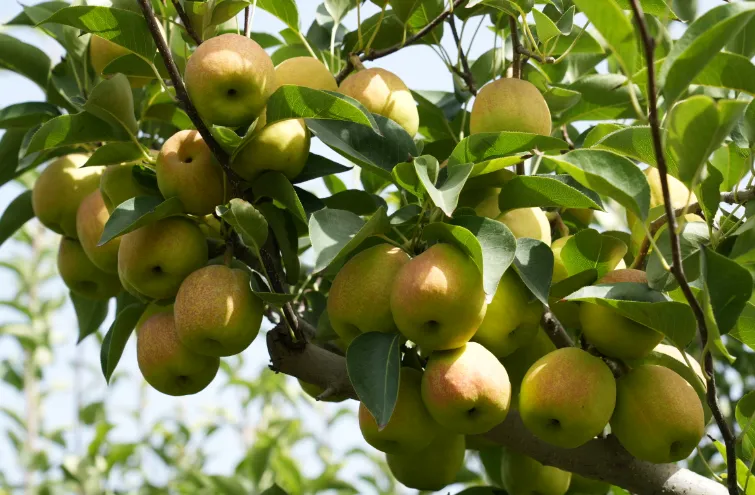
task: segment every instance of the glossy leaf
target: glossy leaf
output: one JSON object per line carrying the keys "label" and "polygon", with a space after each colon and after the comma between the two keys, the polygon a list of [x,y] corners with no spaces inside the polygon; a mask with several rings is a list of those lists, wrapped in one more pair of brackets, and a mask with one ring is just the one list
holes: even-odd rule
{"label": "glossy leaf", "polygon": [[448,173],[447,178],[441,186],[436,188],[435,183],[437,179],[438,161],[433,157],[424,155],[415,159],[414,164],[415,171],[422,185],[434,204],[438,207],[448,216],[452,216],[453,212],[456,208],[461,191],[472,170],[472,165],[468,164],[456,165],[447,167]]}
{"label": "glossy leaf", "polygon": [[499,133],[480,133],[472,135],[462,140],[456,147],[448,159],[448,166],[469,163],[478,163],[497,158],[505,157],[528,152],[536,149],[540,151],[552,151],[569,149],[567,143],[560,139],[528,133],[518,132],[503,132]]}
{"label": "glossy leaf", "polygon": [[516,255],[514,261],[514,266],[520,278],[528,288],[543,304],[548,305],[548,300],[553,276],[554,256],[550,246],[539,240],[528,238],[521,238],[516,240]]}
{"label": "glossy leaf", "polygon": [[26,150],[26,154],[60,147],[88,143],[106,141],[126,141],[130,138],[123,128],[115,127],[88,112],[83,113],[62,115],[45,122],[34,135]]}
{"label": "glossy leaf", "polygon": [[107,316],[108,312],[109,300],[92,300],[71,292],[70,297],[76,314],[79,330],[77,343],[81,343],[83,339],[95,332],[99,329]]}
{"label": "glossy leaf", "polygon": [[735,326],[738,318],[752,295],[753,289],[753,280],[749,271],[734,261],[705,247],[701,251],[701,268],[704,284],[718,329],[721,334],[726,334]]}
{"label": "glossy leaf", "polygon": [[346,172],[353,169],[316,154],[310,153],[304,168],[291,182],[297,184],[321,177]]}
{"label": "glossy leaf", "polygon": [[637,117],[636,113],[631,104],[630,86],[640,100],[641,96],[638,90],[630,85],[625,77],[619,74],[596,74],[583,77],[569,85],[567,89],[577,92],[582,95],[579,101],[560,115],[557,120],[556,124],[566,124],[578,121],[601,121]]}
{"label": "glossy leaf", "polygon": [[107,143],[95,150],[87,161],[84,166],[91,166],[114,165],[136,161],[143,158],[142,149],[134,143],[130,141],[126,142]]}
{"label": "glossy leaf", "polygon": [[287,283],[294,285],[298,282],[301,266],[298,254],[298,235],[293,214],[289,211],[281,209],[271,203],[263,203],[256,206],[261,213],[262,213],[271,229],[281,251],[281,256],[285,270]]}
{"label": "glossy leaf", "polygon": [[281,172],[271,171],[263,174],[256,179],[252,186],[252,191],[256,197],[267,197],[275,200],[282,204],[293,216],[305,224],[307,223],[307,219],[306,214],[299,198],[291,183]]}
{"label": "glossy leaf", "polygon": [[549,175],[547,176],[516,176],[503,185],[499,198],[499,207],[502,212],[518,208],[541,207],[586,208],[602,210],[602,203],[598,195],[582,186],[568,175]]}
{"label": "glossy leaf", "polygon": [[28,128],[45,122],[52,118],[60,115],[60,111],[57,106],[42,102],[28,102],[10,105],[4,108],[0,109],[0,129],[7,129],[15,127],[24,128]]}
{"label": "glossy leaf", "polygon": [[248,202],[239,198],[233,198],[227,206],[223,205],[217,207],[216,210],[219,216],[229,224],[240,237],[243,244],[254,251],[258,258],[260,258],[260,252],[268,237],[268,224],[263,215],[253,206]]}
{"label": "glossy leaf", "polygon": [[14,233],[35,216],[32,206],[32,191],[28,190],[23,192],[10,202],[6,209],[0,217],[0,245],[6,242]]}
{"label": "glossy leaf", "polygon": [[122,355],[126,344],[136,324],[141,316],[144,312],[146,306],[142,303],[136,303],[126,307],[116,315],[116,317],[105,336],[101,346],[100,359],[101,367],[103,375],[108,383]]}
{"label": "glossy leaf", "polygon": [[601,34],[611,48],[614,55],[622,68],[624,74],[634,74],[640,64],[641,58],[638,42],[634,27],[628,15],[621,9],[616,0],[604,0],[597,2],[590,0],[574,0],[574,4],[582,11]]}
{"label": "glossy leaf", "polygon": [[[709,231],[707,225],[701,222],[691,222],[685,224],[682,228],[679,235],[682,261],[686,277],[690,282],[695,280],[700,276],[699,265],[699,255],[700,245],[709,242]],[[658,256],[654,254],[648,258],[648,264],[646,270],[650,287],[665,291],[672,290],[678,286],[675,277],[663,267]],[[670,242],[668,230],[664,228],[656,240],[658,251],[668,263],[672,259]]]}
{"label": "glossy leaf", "polygon": [[138,196],[129,199],[117,206],[113,211],[104,227],[102,235],[98,245],[103,245],[113,239],[164,218],[183,214],[183,207],[179,199],[175,197],[165,200],[157,196]]}
{"label": "glossy leaf", "polygon": [[560,252],[561,258],[570,276],[589,270],[594,269],[598,278],[613,270],[623,258],[627,251],[627,245],[617,238],[602,234],[592,229],[586,229],[575,234],[567,240]]}
{"label": "glossy leaf", "polygon": [[93,89],[84,107],[85,110],[116,127],[120,126],[135,136],[139,128],[134,113],[134,106],[133,97],[130,85],[126,76],[122,74],[118,74],[108,79],[103,80]]}
{"label": "glossy leaf", "polygon": [[49,81],[52,65],[50,59],[43,51],[36,47],[21,41],[4,33],[0,33],[0,68],[12,71],[26,77],[45,90]]}

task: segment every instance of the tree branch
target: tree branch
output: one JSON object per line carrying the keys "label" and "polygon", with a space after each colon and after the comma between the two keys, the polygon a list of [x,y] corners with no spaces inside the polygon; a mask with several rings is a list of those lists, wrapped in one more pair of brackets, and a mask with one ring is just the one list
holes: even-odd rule
{"label": "tree branch", "polygon": [[729,495],[738,495],[735,441],[734,435],[721,410],[718,402],[712,354],[708,349],[708,330],[704,312],[699,302],[695,297],[686,278],[682,262],[680,242],[676,231],[677,227],[676,216],[671,200],[668,182],[668,171],[662,141],[659,121],[654,57],[655,43],[648,30],[643,11],[638,0],[630,0],[635,21],[639,29],[644,48],[648,74],[649,120],[663,194],[672,252],[672,263],[671,270],[695,316],[700,336],[707,384],[707,402],[719,428],[726,447],[727,459],[727,482]]}
{"label": "tree branch", "polygon": [[172,0],[172,3],[177,12],[180,19],[186,31],[189,35],[195,42],[198,46],[202,43],[202,39],[195,30],[188,16],[178,0]]}
{"label": "tree branch", "polygon": [[244,12],[244,36],[246,37],[250,37],[251,33],[251,11],[250,7],[245,7]]}
{"label": "tree branch", "polygon": [[546,308],[541,318],[541,325],[553,343],[558,348],[573,347],[574,343],[559,321],[549,308]]}
{"label": "tree branch", "polygon": [[511,32],[513,60],[512,61],[512,71],[511,78],[521,78],[521,52],[520,50],[521,44],[519,40],[517,23],[515,16],[509,16],[509,24]]}
{"label": "tree branch", "polygon": [[476,96],[477,94],[477,90],[474,78],[469,65],[467,57],[463,50],[462,43],[456,27],[454,17],[450,16],[448,19],[448,23],[451,29],[451,32],[457,47],[459,56],[463,70],[458,72],[460,76],[465,82],[470,93]]}

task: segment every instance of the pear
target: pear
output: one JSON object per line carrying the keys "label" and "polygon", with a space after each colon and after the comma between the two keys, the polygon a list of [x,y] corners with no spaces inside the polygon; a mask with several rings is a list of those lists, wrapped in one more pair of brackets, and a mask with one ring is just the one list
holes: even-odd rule
{"label": "pear", "polygon": [[334,77],[326,66],[319,59],[309,56],[301,56],[287,59],[275,67],[276,81],[279,86],[286,85],[293,85],[302,86],[314,89],[330,91],[334,92],[338,91],[338,85]]}
{"label": "pear", "polygon": [[386,455],[387,464],[392,474],[399,482],[408,487],[419,490],[437,491],[455,482],[458,473],[463,466],[465,453],[465,439],[463,435],[452,434],[447,432],[440,432],[429,446],[418,452],[411,452],[391,454]]}
{"label": "pear", "polygon": [[409,262],[409,256],[399,248],[386,244],[380,244],[364,250],[353,257],[340,269],[333,282],[328,296],[327,309],[331,325],[337,334],[348,344],[361,333],[374,332],[388,333],[398,331],[391,312],[390,300],[392,287],[401,268]]}
{"label": "pear", "polygon": [[639,459],[655,463],[667,463],[679,461],[688,457],[699,443],[705,432],[704,414],[703,407],[695,390],[686,380],[670,369],[654,365],[644,365],[635,368],[617,380],[617,397],[616,406],[611,422],[611,430],[628,452]]}
{"label": "pear", "polygon": [[453,432],[472,435],[485,433],[503,421],[508,413],[511,396],[511,388],[506,370],[494,355],[477,343],[471,342],[457,349],[433,352],[428,361],[422,380],[422,398],[433,418],[442,426]]}
{"label": "pear", "polygon": [[269,170],[281,172],[289,179],[293,179],[300,174],[306,164],[309,154],[311,139],[311,133],[302,119],[291,119],[277,122],[263,128],[243,147],[233,162],[232,167],[242,178],[248,181],[252,181],[265,171]]}
{"label": "pear", "polygon": [[504,449],[504,454],[502,458],[501,475],[504,488],[512,495],[564,495],[570,487],[571,473],[550,466],[546,466],[535,460],[522,454],[516,453],[508,449]]}
{"label": "pear", "polygon": [[562,448],[575,448],[582,445],[602,432],[610,420],[616,401],[616,385],[612,372],[602,360],[581,349],[571,347],[559,349],[546,355],[534,363],[523,380],[519,397],[519,410],[525,426],[536,436],[542,440]]}
{"label": "pear", "polygon": [[219,368],[219,358],[201,355],[191,351],[182,344],[177,335],[172,312],[158,311],[142,323],[137,334],[137,360],[139,368],[146,381],[158,391],[166,395],[179,396],[195,394],[207,387],[215,377]]}
{"label": "pear", "polygon": [[[326,390],[321,387],[317,385],[305,382],[299,379],[298,382],[304,392],[313,399],[316,399]],[[332,395],[321,400],[324,402],[329,402],[333,403],[342,402],[350,398],[345,395]]]}
{"label": "pear", "polygon": [[95,266],[86,254],[80,243],[75,240],[63,237],[60,242],[57,261],[58,271],[63,281],[72,292],[91,299],[108,299],[118,294],[121,289],[121,285],[116,275],[106,273]]}
{"label": "pear", "polygon": [[640,359],[648,355],[664,338],[663,334],[618,314],[614,309],[591,303],[584,302],[580,304],[579,315],[583,336],[604,355],[621,359]]}
{"label": "pear", "polygon": [[539,240],[549,245],[551,244],[551,232],[550,223],[544,211],[539,208],[533,207],[510,210],[498,216],[497,220],[503,223],[509,228],[516,238],[521,238],[525,237]]}
{"label": "pear", "polygon": [[[501,361],[508,373],[512,389],[512,397],[518,397],[521,387],[522,382],[527,372],[536,361],[547,354],[556,350],[556,347],[548,336],[543,330],[539,328],[534,338],[530,342],[518,349],[513,353],[501,359]],[[512,406],[517,406],[518,401],[512,401]]]}
{"label": "pear", "polygon": [[51,162],[39,176],[34,185],[32,195],[32,203],[34,214],[44,226],[55,232],[77,240],[76,221],[77,211],[83,199],[97,189],[104,167],[81,167],[88,159],[86,155],[73,154],[58,158]]}
{"label": "pear", "polygon": [[195,223],[188,219],[180,217],[169,217],[147,225],[122,236],[118,254],[118,271],[125,288],[136,295],[152,299],[169,299],[175,296],[182,282],[189,274],[205,265],[208,259],[208,249],[204,236]]}
{"label": "pear", "polygon": [[501,187],[484,187],[480,188],[463,189],[459,198],[458,207],[466,207],[473,208],[478,216],[496,219],[501,213],[499,206],[499,196],[501,191]]}
{"label": "pear", "polygon": [[572,236],[564,236],[552,242],[551,247],[554,257],[554,266],[552,278],[552,283],[555,284],[569,277],[569,274],[565,264],[561,257],[561,251]]}
{"label": "pear", "polygon": [[417,107],[409,89],[399,77],[389,71],[379,68],[371,68],[352,73],[342,82],[339,88],[341,93],[357,100],[370,112],[381,115],[395,122],[405,129],[410,136],[414,137],[418,131],[419,125],[419,115]]}
{"label": "pear", "polygon": [[623,268],[625,269],[617,269],[609,272],[596,282],[597,285],[602,284],[629,283],[634,283],[647,284],[648,282],[647,276],[645,272],[640,270]]}
{"label": "pear", "polygon": [[105,206],[110,213],[119,205],[129,199],[139,196],[159,196],[158,192],[147,187],[139,183],[134,177],[134,169],[139,166],[135,164],[108,165],[103,172],[100,183],[100,188]]}
{"label": "pear", "polygon": [[263,302],[252,292],[249,274],[244,270],[230,268],[224,265],[211,265],[199,269],[190,274],[181,284],[176,296],[174,309],[176,333],[183,344],[192,351],[198,354],[219,357],[235,355],[245,350],[259,333],[264,307]]}
{"label": "pear", "polygon": [[[666,212],[660,207],[665,204],[662,190],[662,186],[658,169],[654,167],[649,167],[643,171],[650,187],[650,209],[657,212],[657,218]],[[698,202],[695,194],[690,192],[684,183],[672,176],[668,175],[668,182],[671,202],[673,209],[677,209],[693,203]],[[635,215],[628,211],[627,214],[627,220],[630,230],[635,231],[635,223],[637,219]],[[648,221],[654,220],[655,218],[649,218]]]}
{"label": "pear", "polygon": [[489,132],[500,132],[504,131],[525,132],[549,136],[551,132],[551,116],[548,106],[539,90],[530,82],[514,78],[502,78],[489,83],[480,90],[475,100],[470,118],[470,128],[472,134]]}
{"label": "pear", "polygon": [[269,97],[276,88],[274,65],[266,52],[253,40],[244,36],[230,33],[217,36],[204,41],[195,51],[188,60],[185,71],[186,88],[193,103],[204,120],[215,125],[234,127],[252,123],[263,110]]}
{"label": "pear", "polygon": [[427,447],[433,441],[440,431],[440,426],[433,420],[423,402],[421,394],[422,372],[412,368],[405,367],[401,369],[398,396],[394,410],[386,426],[381,429],[368,409],[361,402],[359,408],[359,426],[365,440],[373,447],[386,453],[394,453],[398,454],[421,451]]}
{"label": "pear", "polygon": [[404,265],[395,277],[390,298],[390,307],[397,327],[403,335],[417,344],[425,351],[453,349],[460,347],[471,339],[483,320],[486,308],[481,273],[471,258],[450,244],[436,244]]}
{"label": "pear", "polygon": [[536,300],[512,268],[505,272],[500,281],[495,294],[486,311],[485,317],[474,336],[472,340],[481,344],[499,358],[510,355],[522,346],[532,341],[538,330],[543,310],[541,302]]}
{"label": "pear", "polygon": [[572,473],[571,482],[568,493],[568,495],[606,495],[609,491],[612,485],[601,481],[591,479]]}
{"label": "pear", "polygon": [[[89,51],[92,67],[97,74],[107,78],[103,73],[106,67],[115,60],[122,57],[133,53],[120,45],[93,34],[90,40]],[[155,78],[152,77],[129,76],[128,79],[131,87],[135,89],[142,88]]]}
{"label": "pear", "polygon": [[117,260],[120,238],[113,239],[101,246],[98,245],[106,223],[110,216],[103,200],[100,190],[96,189],[82,201],[77,212],[76,228],[79,240],[84,251],[95,266],[106,273],[117,274]]}

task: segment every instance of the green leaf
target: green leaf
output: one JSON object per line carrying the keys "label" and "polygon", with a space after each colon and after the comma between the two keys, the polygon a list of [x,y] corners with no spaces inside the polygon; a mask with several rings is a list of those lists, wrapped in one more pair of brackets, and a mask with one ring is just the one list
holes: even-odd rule
{"label": "green leaf", "polygon": [[400,335],[375,332],[368,332],[358,336],[351,342],[346,353],[346,361],[349,378],[361,403],[367,408],[374,418],[380,429],[384,428],[392,416],[398,396],[400,372]]}
{"label": "green leaf", "polygon": [[165,200],[157,196],[137,196],[123,202],[114,209],[104,227],[102,235],[98,245],[103,245],[113,239],[164,218],[183,214],[183,207],[180,200],[176,197]]}
{"label": "green leaf", "polygon": [[413,163],[405,162],[397,164],[392,171],[392,177],[394,182],[400,187],[419,199],[424,200],[426,193],[426,191],[419,179]]}
{"label": "green leaf", "polygon": [[448,166],[448,175],[443,185],[438,188],[435,187],[435,182],[437,178],[431,176],[431,170],[434,170],[436,176],[439,165],[437,159],[431,156],[426,155],[418,157],[414,161],[414,166],[417,176],[431,199],[434,205],[440,208],[446,215],[451,217],[458,203],[459,195],[463,187],[473,168],[471,164]]}
{"label": "green leaf", "polygon": [[274,16],[281,20],[282,22],[295,31],[299,32],[299,16],[295,0],[258,0],[257,7],[267,11]]}
{"label": "green leaf", "polygon": [[221,24],[235,18],[238,13],[250,6],[249,0],[226,0],[216,4],[209,22],[210,26]]}
{"label": "green leaf", "polygon": [[94,300],[83,297],[72,292],[69,294],[75,310],[79,329],[77,344],[82,342],[85,338],[98,330],[107,316],[108,312],[109,300]]}
{"label": "green leaf", "polygon": [[740,55],[724,52],[715,55],[713,58],[695,78],[693,84],[705,86],[729,89],[755,95],[755,65],[747,58]]}
{"label": "green leaf", "polygon": [[219,216],[229,224],[240,237],[243,244],[249,248],[253,249],[258,258],[260,258],[260,252],[268,237],[268,224],[263,215],[253,206],[248,202],[239,198],[233,198],[227,206],[218,206],[216,210]]}
{"label": "green leaf", "polygon": [[669,105],[683,93],[694,79],[713,58],[719,53],[729,40],[739,32],[752,18],[755,13],[755,4],[746,3],[731,3],[715,7],[704,14],[692,23],[675,43],[666,58],[658,75],[658,85],[662,90],[666,101]]}
{"label": "green leaf", "polygon": [[334,175],[329,175],[322,178],[326,187],[331,194],[334,194],[345,191],[347,190],[346,186],[340,178]]}
{"label": "green leaf", "polygon": [[709,225],[712,226],[720,205],[720,201],[721,185],[723,181],[723,176],[720,171],[709,163],[706,165],[707,175],[703,180],[696,192],[699,199],[700,205],[704,215],[704,218],[708,220]]}
{"label": "green leaf", "polygon": [[297,219],[306,224],[307,222],[307,216],[297,194],[289,180],[281,172],[271,171],[263,174],[252,184],[252,191],[255,197],[268,197],[277,201],[281,204]]}
{"label": "green leaf", "polygon": [[592,229],[586,229],[579,232],[568,239],[561,250],[561,258],[570,276],[595,268],[598,279],[614,269],[623,258],[627,251],[627,245],[617,238],[602,234]]}
{"label": "green leaf", "polygon": [[110,123],[114,126],[120,126],[135,136],[139,129],[134,113],[134,107],[133,96],[130,85],[126,76],[122,74],[118,74],[108,79],[103,80],[93,89],[84,107],[86,111]]}
{"label": "green leaf", "polygon": [[7,129],[16,127],[27,129],[36,125],[41,124],[61,114],[57,106],[44,102],[27,102],[10,105],[0,109],[0,129]]}
{"label": "green leaf", "polygon": [[[663,0],[640,0],[640,4],[642,7],[644,13],[663,19],[674,20],[678,20],[678,18],[669,5]],[[616,3],[624,10],[631,10],[631,5],[629,0],[616,0]]]}
{"label": "green leaf", "polygon": [[472,259],[480,271],[481,274],[484,273],[484,263],[482,249],[480,242],[471,231],[462,226],[439,222],[435,222],[428,225],[423,229],[421,237],[424,241],[432,243],[439,242],[450,244],[458,248]]}
{"label": "green leaf", "polygon": [[554,256],[550,246],[536,239],[528,238],[521,238],[516,240],[516,255],[514,261],[514,266],[520,278],[528,288],[546,307],[549,303],[548,299],[552,280],[554,261]]}
{"label": "green leaf", "polygon": [[348,12],[354,8],[356,4],[356,0],[325,0],[324,3],[325,8],[332,18],[335,24],[339,24]]}
{"label": "green leaf", "polygon": [[753,292],[753,280],[749,271],[734,261],[705,247],[701,251],[701,268],[704,284],[718,329],[721,334],[726,334],[735,326],[738,318],[744,309]]}
{"label": "green leaf", "polygon": [[136,303],[128,306],[118,313],[103,340],[100,355],[100,362],[103,375],[108,383],[121,357],[126,344],[137,322],[144,312],[146,305],[142,303]]}
{"label": "green leaf", "polygon": [[566,154],[558,158],[549,156],[542,157],[544,161],[562,169],[584,186],[600,194],[614,199],[623,206],[634,213],[643,220],[647,218],[650,201],[650,190],[646,178],[637,166],[628,159],[608,151],[588,149],[581,149]]}
{"label": "green leaf", "polygon": [[549,108],[552,113],[558,114],[572,107],[578,103],[582,97],[581,93],[569,89],[556,86],[551,86],[543,95]]}
{"label": "green leaf", "polygon": [[505,68],[505,61],[504,50],[501,48],[494,48],[487,51],[471,63],[470,69],[476,85],[480,87],[492,80],[502,73]]}
{"label": "green leaf", "polygon": [[4,243],[19,229],[28,221],[34,218],[34,212],[32,206],[32,191],[28,190],[23,192],[10,202],[8,206],[0,218],[0,246]]}
{"label": "green leaf", "polygon": [[143,120],[155,120],[169,123],[181,130],[194,128],[193,124],[186,113],[174,104],[170,103],[162,103],[160,104],[153,104],[146,109],[143,114]]}
{"label": "green leaf", "polygon": [[742,150],[733,143],[729,143],[714,152],[711,158],[710,162],[715,168],[719,170],[723,177],[722,189],[728,191],[737,186],[745,175],[749,167],[748,161],[750,153],[748,150]]}
{"label": "green leaf", "polygon": [[300,262],[298,254],[298,235],[293,215],[291,212],[279,208],[270,203],[262,203],[257,206],[258,210],[262,213],[271,229],[281,251],[281,256],[285,269],[287,283],[294,285],[298,282],[300,271]]}
{"label": "green leaf", "polygon": [[359,215],[370,215],[374,213],[381,207],[387,208],[387,204],[380,196],[369,193],[363,190],[347,189],[336,193],[329,197],[322,199],[326,207],[330,209],[346,210]]}
{"label": "green leaf", "polygon": [[602,203],[598,195],[582,186],[570,176],[564,175],[550,175],[546,176],[516,176],[503,185],[499,198],[499,207],[502,212],[514,209],[532,207],[588,208],[592,209],[603,210]]}
{"label": "green leaf", "polygon": [[10,70],[28,78],[39,86],[43,91],[47,89],[47,85],[50,78],[50,74],[52,66],[50,59],[43,51],[36,47],[23,42],[13,37],[0,32],[0,68]]}
{"label": "green leaf", "polygon": [[567,143],[560,139],[528,133],[518,132],[501,132],[499,133],[481,133],[472,135],[462,140],[455,148],[448,160],[448,167],[460,164],[473,163],[475,164],[497,158],[501,158],[528,152],[536,149],[540,151],[555,151],[568,149]]}
{"label": "green leaf", "polygon": [[301,183],[321,177],[345,172],[351,170],[352,168],[338,163],[317,154],[310,153],[304,168],[293,180],[292,182],[296,184]]}
{"label": "green leaf", "polygon": [[24,129],[8,129],[0,138],[0,185],[4,184],[13,179],[19,166],[19,157],[28,131]]}
{"label": "green leaf", "polygon": [[377,194],[390,185],[390,181],[388,181],[381,176],[375,174],[366,169],[360,169],[359,175],[362,186],[366,192],[373,194]]}
{"label": "green leaf", "polygon": [[262,492],[261,495],[288,495],[288,493],[276,484],[273,484],[273,485]]}
{"label": "green leaf", "polygon": [[[699,268],[700,264],[699,259],[700,245],[709,242],[709,232],[707,224],[700,222],[688,222],[683,225],[679,235],[682,263],[686,277],[691,282],[697,279],[700,274]],[[672,290],[678,286],[675,277],[663,267],[658,256],[654,254],[649,257],[646,271],[650,287],[659,290],[668,291]],[[672,254],[668,229],[664,228],[656,240],[658,251],[669,263],[672,258]]]}
{"label": "green leaf", "polygon": [[[752,420],[755,415],[755,392],[749,392],[744,395],[737,403],[735,411],[736,420],[740,427],[743,435],[743,451],[749,453],[748,457],[752,457],[752,449],[755,448],[755,421]],[[751,479],[750,483],[755,482],[755,479]]]}
{"label": "green leaf", "polygon": [[62,115],[45,122],[33,136],[26,150],[27,155],[34,152],[72,145],[105,141],[129,141],[129,136],[122,128],[113,126],[88,112],[83,113]]}
{"label": "green leaf", "polygon": [[556,124],[560,125],[578,121],[597,121],[612,120],[637,117],[636,113],[631,104],[630,86],[640,100],[642,96],[638,89],[628,83],[627,78],[619,74],[596,74],[584,76],[565,88],[580,93],[582,96],[576,104],[565,111],[558,118]]}
{"label": "green leaf", "polygon": [[638,39],[633,25],[626,13],[621,9],[615,0],[605,0],[598,2],[591,0],[574,0],[574,4],[584,13],[603,37],[611,48],[614,56],[618,61],[624,74],[634,74],[639,67],[641,58],[638,43]]}
{"label": "green leaf", "polygon": [[[657,168],[657,163],[655,151],[652,140],[651,130],[649,126],[632,126],[613,131],[609,133],[592,146],[597,149],[604,149],[650,165]],[[678,177],[678,165],[676,159],[666,146],[665,151],[665,156],[669,173],[674,177]]]}
{"label": "green leaf", "polygon": [[537,9],[533,9],[532,13],[536,24],[538,38],[542,43],[551,40],[552,38],[562,35],[561,31],[555,23],[547,16]]}
{"label": "green leaf", "polygon": [[136,161],[143,158],[142,149],[132,141],[126,142],[107,143],[95,150],[87,161],[84,166],[92,166],[115,165]]}

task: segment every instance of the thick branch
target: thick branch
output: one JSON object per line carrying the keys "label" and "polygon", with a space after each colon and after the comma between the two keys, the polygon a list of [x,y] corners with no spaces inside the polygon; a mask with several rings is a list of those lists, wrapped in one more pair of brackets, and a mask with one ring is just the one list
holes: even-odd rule
{"label": "thick branch", "polygon": [[195,42],[198,46],[202,43],[202,39],[195,30],[188,16],[178,0],[172,0],[172,3],[175,8],[184,27],[189,35]]}
{"label": "thick branch", "polygon": [[477,90],[474,78],[469,65],[467,56],[464,52],[462,45],[462,42],[455,25],[455,21],[453,16],[448,18],[448,23],[451,29],[451,32],[457,47],[459,56],[463,70],[458,72],[460,76],[464,80],[470,93],[476,96],[477,94]]}
{"label": "thick branch", "polygon": [[721,411],[718,401],[712,355],[708,349],[708,329],[703,310],[691,289],[685,275],[682,262],[680,242],[677,232],[676,215],[671,201],[668,180],[668,171],[663,147],[659,120],[654,57],[655,43],[648,30],[642,9],[638,0],[630,0],[635,20],[640,32],[643,44],[648,72],[649,121],[663,194],[672,252],[672,263],[671,270],[694,314],[696,319],[704,356],[704,366],[707,384],[707,401],[721,433],[726,447],[727,459],[727,484],[730,495],[738,495],[735,441],[734,435]]}
{"label": "thick branch", "polygon": [[519,44],[515,46],[515,51],[520,54],[533,59],[537,61],[542,64],[551,64],[555,63],[556,59],[554,57],[548,56],[547,57],[531,51],[526,48],[523,45]]}

